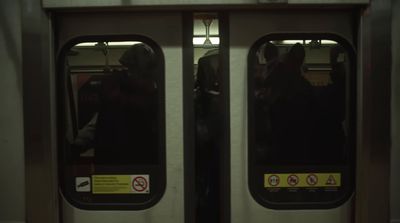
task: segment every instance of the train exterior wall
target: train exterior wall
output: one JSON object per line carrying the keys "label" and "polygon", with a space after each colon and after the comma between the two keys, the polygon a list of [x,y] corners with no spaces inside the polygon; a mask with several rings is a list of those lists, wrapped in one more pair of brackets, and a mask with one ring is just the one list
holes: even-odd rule
{"label": "train exterior wall", "polygon": [[400,76],[400,13],[400,1],[392,0],[392,7],[392,112],[391,125],[392,133],[392,140],[391,163],[391,223],[400,223],[400,193],[398,189],[400,186],[400,136]]}
{"label": "train exterior wall", "polygon": [[268,4],[334,4],[368,4],[370,0],[134,0],[103,0],[97,1],[75,0],[63,1],[65,0],[42,0],[44,8],[60,8],[83,7],[116,7],[139,6],[180,6],[213,5],[217,4],[222,5],[245,5]]}
{"label": "train exterior wall", "polygon": [[[0,223],[25,223],[31,210],[25,208],[25,203],[31,202],[31,207],[35,205],[40,207],[41,200],[33,200],[25,195],[26,187],[33,194],[33,190],[25,186],[25,162],[23,103],[36,103],[23,100],[22,73],[22,34],[23,30],[21,22],[22,20],[21,9],[29,6],[28,1],[0,0],[0,63],[1,67],[0,96],[0,210]],[[390,194],[391,202],[391,223],[400,223],[400,194],[398,190],[400,183],[399,177],[400,171],[400,98],[400,60],[399,56],[400,52],[400,13],[400,1],[392,0],[392,48],[391,105],[391,134],[392,138],[391,151],[391,190]],[[135,2],[128,0],[115,1],[111,0],[93,1],[85,1],[73,0],[69,1],[53,0],[42,0],[43,6],[47,8],[80,7],[92,7],[113,6],[127,6],[148,5],[159,3],[163,5],[181,4],[185,5],[204,5],[213,3],[228,4],[255,4],[259,2],[268,2],[268,0],[263,1],[251,0],[205,0],[193,1],[189,0],[173,1],[140,0]],[[282,2],[307,4],[322,3],[318,0],[286,0]],[[368,3],[368,0],[352,0],[346,1],[342,0],[341,3],[362,4]],[[26,38],[26,43],[35,44],[32,39]],[[42,210],[43,215],[51,215],[50,211]],[[40,222],[38,217],[32,219],[31,222]],[[341,2],[339,0],[333,0],[329,3]],[[30,73],[40,73],[33,69]],[[38,37],[39,42],[45,38]],[[33,168],[28,167],[27,171]],[[32,130],[35,126],[30,126]],[[37,175],[42,175],[38,171]]]}
{"label": "train exterior wall", "polygon": [[0,223],[21,223],[25,221],[24,156],[23,123],[22,98],[22,84],[21,31],[20,6],[19,1],[9,0],[2,0],[0,3],[0,65],[1,69],[0,92],[0,189]]}

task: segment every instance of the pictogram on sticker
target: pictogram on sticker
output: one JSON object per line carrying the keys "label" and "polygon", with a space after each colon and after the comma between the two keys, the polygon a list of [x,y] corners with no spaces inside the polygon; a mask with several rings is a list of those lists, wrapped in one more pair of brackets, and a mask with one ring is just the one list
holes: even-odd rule
{"label": "pictogram on sticker", "polygon": [[148,175],[147,177],[143,176],[137,176],[133,178],[132,183],[132,189],[134,192],[141,193],[148,193],[149,191],[149,186]]}
{"label": "pictogram on sticker", "polygon": [[90,192],[91,190],[91,182],[89,177],[76,177],[75,180],[75,188],[76,192]]}
{"label": "pictogram on sticker", "polygon": [[295,186],[299,183],[299,179],[297,175],[291,174],[293,175],[289,175],[287,179],[288,184],[291,186]]}
{"label": "pictogram on sticker", "polygon": [[271,175],[268,177],[268,181],[269,185],[274,187],[279,185],[280,181],[280,180],[279,176],[275,175]]}
{"label": "pictogram on sticker", "polygon": [[309,186],[313,186],[317,184],[318,183],[318,179],[317,175],[313,174],[309,174],[306,179],[306,181]]}
{"label": "pictogram on sticker", "polygon": [[326,185],[332,185],[330,186],[337,185],[336,181],[333,175],[330,175],[327,180],[326,183]]}

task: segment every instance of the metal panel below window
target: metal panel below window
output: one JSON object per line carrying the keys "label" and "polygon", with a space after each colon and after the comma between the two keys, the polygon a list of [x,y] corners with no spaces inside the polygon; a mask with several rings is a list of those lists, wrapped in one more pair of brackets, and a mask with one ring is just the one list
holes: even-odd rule
{"label": "metal panel below window", "polygon": [[260,3],[269,4],[285,3],[292,4],[342,4],[340,5],[347,4],[368,4],[370,0],[196,0],[134,0],[109,0],[91,1],[71,0],[67,1],[59,0],[42,0],[44,8],[67,8],[78,7],[82,8],[93,7],[120,7],[143,6],[177,6],[206,5],[217,5],[215,4],[224,5],[256,5]]}

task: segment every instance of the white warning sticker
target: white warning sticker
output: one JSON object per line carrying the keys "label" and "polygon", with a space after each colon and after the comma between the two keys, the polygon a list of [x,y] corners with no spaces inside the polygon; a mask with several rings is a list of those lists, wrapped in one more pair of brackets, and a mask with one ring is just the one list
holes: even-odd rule
{"label": "white warning sticker", "polygon": [[75,188],[76,192],[90,192],[91,190],[91,182],[90,177],[76,177],[75,180]]}
{"label": "white warning sticker", "polygon": [[132,191],[135,193],[144,193],[142,194],[150,193],[150,186],[149,175],[132,175]]}

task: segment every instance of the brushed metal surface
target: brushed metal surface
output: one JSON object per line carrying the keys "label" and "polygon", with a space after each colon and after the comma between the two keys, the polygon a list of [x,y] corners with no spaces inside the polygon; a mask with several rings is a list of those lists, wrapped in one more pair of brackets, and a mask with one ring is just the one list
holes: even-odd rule
{"label": "brushed metal surface", "polygon": [[368,4],[369,2],[369,0],[259,0],[260,3],[279,3],[298,4]]}
{"label": "brushed metal surface", "polygon": [[367,4],[371,1],[369,0],[288,0],[288,3],[291,4]]}
{"label": "brushed metal surface", "polygon": [[[351,14],[344,12],[297,12],[251,13],[231,12],[230,17],[230,85],[231,139],[231,223],[241,223],[245,222],[254,223],[274,222],[295,223],[301,222],[318,223],[322,222],[327,223],[347,223],[351,222],[353,200],[351,199],[343,205],[337,208],[324,210],[273,210],[265,208],[256,202],[250,194],[248,187],[247,139],[247,58],[250,48],[255,41],[268,34],[277,33],[332,33],[337,34],[346,39],[351,43],[353,38]],[[249,26],[258,28],[249,29]]]}
{"label": "brushed metal surface", "polygon": [[397,27],[400,27],[400,5],[400,1],[392,1],[392,77],[391,75],[392,80],[391,119],[392,126],[391,127],[392,132],[391,134],[392,138],[391,161],[391,191],[390,195],[391,199],[391,219],[392,223],[400,223],[400,192],[398,188],[400,188],[400,137],[398,137],[400,134],[400,29]]}
{"label": "brushed metal surface", "polygon": [[356,176],[355,217],[355,223],[364,223],[389,222],[390,216],[390,151],[391,145],[390,130],[391,122],[390,118],[391,90],[391,13],[391,0],[372,0],[370,6],[363,11],[361,15],[359,35],[359,63],[360,61],[359,77],[358,126],[359,141],[358,142]]}
{"label": "brushed metal surface", "polygon": [[272,4],[280,3],[297,4],[368,4],[370,0],[99,0],[95,1],[81,0],[43,0],[43,8],[60,8],[83,7],[117,7],[140,6],[174,6],[205,5],[213,5],[217,4],[222,5],[237,5],[252,4],[254,5],[259,3]]}
{"label": "brushed metal surface", "polygon": [[5,220],[7,221],[0,220],[0,223],[25,223],[25,221],[11,221]]}
{"label": "brushed metal surface", "polygon": [[0,210],[0,222],[23,222],[25,218],[25,168],[23,134],[23,103],[22,80],[22,44],[21,39],[22,35],[21,28],[21,6],[20,1],[8,0],[4,0],[0,2],[0,65],[2,69],[2,77],[0,83],[0,100],[1,104],[0,115]]}
{"label": "brushed metal surface", "polygon": [[253,4],[257,3],[257,0],[196,0],[136,0],[103,0],[91,1],[83,0],[85,1],[79,0],[70,0],[66,1],[62,0],[43,0],[43,7],[48,8],[57,8],[80,7],[117,7],[140,6],[160,6],[183,5],[202,5],[225,4]]}
{"label": "brushed metal surface", "polygon": [[54,63],[52,31],[50,15],[43,10],[40,0],[21,0],[22,38],[22,54],[23,90],[24,128],[25,168],[25,197],[26,201],[25,216],[27,222],[34,223],[57,223],[59,219],[57,176],[56,129],[56,115],[55,86]]}
{"label": "brushed metal surface", "polygon": [[122,13],[114,14],[104,14],[97,13],[89,15],[79,14],[65,14],[57,25],[61,28],[59,39],[62,45],[70,39],[74,37],[88,35],[95,36],[140,34],[150,38],[159,44],[164,54],[165,60],[165,91],[166,121],[166,168],[167,180],[165,193],[159,203],[149,209],[137,211],[91,211],[78,209],[72,206],[64,199],[62,203],[63,222],[68,223],[87,223],[91,222],[104,223],[114,222],[119,223],[129,223],[133,222],[154,223],[158,222],[169,223],[179,223],[184,221],[184,206],[183,143],[182,66],[182,40],[181,15],[177,13],[151,14],[152,13],[140,14],[126,14]]}

